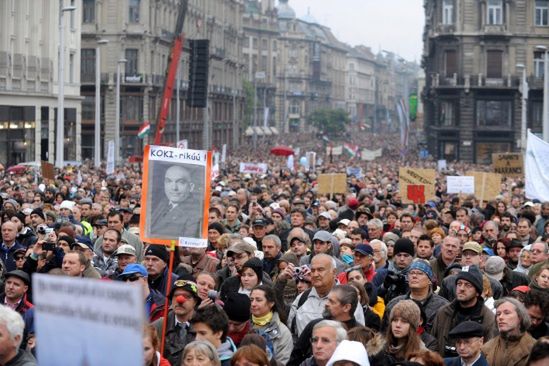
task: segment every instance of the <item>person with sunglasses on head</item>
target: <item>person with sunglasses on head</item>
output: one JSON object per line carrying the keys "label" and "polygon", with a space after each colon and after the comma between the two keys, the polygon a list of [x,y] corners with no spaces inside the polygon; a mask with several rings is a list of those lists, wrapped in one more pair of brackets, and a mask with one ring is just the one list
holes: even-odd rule
{"label": "person with sunglasses on head", "polygon": [[160,319],[163,313],[165,304],[164,296],[158,291],[149,288],[148,281],[148,273],[144,266],[140,264],[129,264],[119,277],[119,280],[143,287],[145,313],[148,318],[149,322],[153,322],[158,319]]}
{"label": "person with sunglasses on head", "polygon": [[[195,335],[190,329],[190,321],[194,314],[201,300],[198,294],[198,288],[197,284],[191,281],[181,280],[176,280],[169,294],[170,306],[165,333],[165,346],[163,356],[169,361],[171,365],[180,365],[184,348],[189,343],[195,339]],[[162,333],[164,318],[161,318],[152,323],[159,335]]]}

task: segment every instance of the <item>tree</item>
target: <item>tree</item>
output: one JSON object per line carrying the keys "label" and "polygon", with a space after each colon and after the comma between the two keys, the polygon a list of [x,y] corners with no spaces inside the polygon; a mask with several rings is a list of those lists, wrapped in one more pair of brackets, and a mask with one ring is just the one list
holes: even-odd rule
{"label": "tree", "polygon": [[244,116],[244,122],[245,126],[253,126],[253,122],[254,98],[255,90],[253,84],[247,80],[243,80],[242,85],[245,97]]}
{"label": "tree", "polygon": [[340,136],[344,134],[346,129],[346,126],[350,123],[350,119],[346,111],[342,109],[319,109],[310,114],[308,118],[308,122],[312,125],[317,128],[319,132],[329,136]]}

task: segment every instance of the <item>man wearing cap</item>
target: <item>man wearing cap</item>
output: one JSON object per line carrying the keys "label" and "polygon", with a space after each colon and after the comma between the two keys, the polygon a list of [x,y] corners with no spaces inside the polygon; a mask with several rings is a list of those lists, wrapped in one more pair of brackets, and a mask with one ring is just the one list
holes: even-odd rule
{"label": "man wearing cap", "polygon": [[376,273],[376,267],[373,260],[374,254],[373,248],[368,244],[358,244],[354,249],[354,264],[359,265],[364,275],[368,282],[372,282],[373,279]]}
{"label": "man wearing cap", "polygon": [[[465,242],[462,253],[460,266],[468,266],[477,265],[480,269],[484,268],[483,249],[477,242],[471,241],[466,243]],[[439,290],[439,295],[443,297],[449,301],[453,301],[455,298],[456,284],[456,275],[447,275],[442,282],[440,292]],[[503,293],[503,289],[499,281],[489,278],[494,299],[497,299],[501,297]]]}
{"label": "man wearing cap", "polygon": [[312,258],[316,255],[323,253],[332,256],[336,262],[336,266],[338,273],[343,272],[348,266],[339,259],[333,255],[333,243],[334,239],[333,235],[326,231],[320,230],[315,233],[312,240],[313,246],[313,253],[301,257],[300,262],[300,266],[308,265],[312,262]]}
{"label": "man wearing cap", "polygon": [[125,270],[126,266],[133,263],[137,263],[137,259],[135,253],[135,248],[128,244],[121,244],[118,248],[114,254],[117,260],[117,267],[115,272],[109,277],[112,279],[117,279],[121,273]]}
{"label": "man wearing cap", "polygon": [[528,276],[523,273],[511,270],[507,267],[504,259],[498,256],[491,256],[486,262],[484,266],[484,271],[487,276],[492,279],[500,282],[503,288],[503,296],[507,296],[515,287],[529,284]]}
{"label": "man wearing cap", "polygon": [[479,323],[474,321],[466,321],[459,324],[449,332],[449,337],[455,341],[455,346],[458,356],[444,359],[445,366],[490,366],[482,353],[480,348],[484,345],[483,328]]}
{"label": "man wearing cap", "polygon": [[265,219],[261,217],[258,218],[254,220],[253,220],[252,224],[251,224],[253,232],[251,236],[257,244],[257,248],[259,251],[263,251],[262,244],[263,239],[266,235],[267,233],[266,226],[267,228],[267,223]]}
{"label": "man wearing cap", "polygon": [[[145,252],[144,265],[147,271],[149,287],[153,290],[159,291],[162,295],[166,295],[168,276],[168,269],[169,257],[170,255],[164,246],[151,244],[148,247]],[[179,277],[173,272],[171,278],[172,285]]]}
{"label": "man wearing cap", "polygon": [[476,321],[482,324],[484,340],[488,340],[494,337],[497,333],[495,325],[495,321],[493,313],[484,305],[484,301],[481,296],[483,292],[483,281],[482,274],[477,266],[464,266],[456,277],[456,299],[452,302],[442,307],[434,319],[432,330],[432,335],[438,339],[439,354],[444,357],[455,357],[457,354],[455,348],[455,341],[449,338],[449,333],[458,323],[468,320]]}
{"label": "man wearing cap", "polygon": [[27,292],[29,288],[30,278],[28,274],[21,270],[14,270],[5,274],[4,292],[0,296],[0,304],[7,306],[16,311],[23,317],[26,311],[34,306],[27,299]]}
{"label": "man wearing cap", "polygon": [[219,286],[221,286],[223,282],[241,270],[244,263],[255,256],[255,252],[256,248],[250,244],[243,240],[238,240],[231,245],[227,251],[226,254],[229,263],[228,263],[221,269],[216,272],[219,279]]}
{"label": "man wearing cap", "polygon": [[30,217],[31,221],[31,225],[35,233],[37,230],[37,226],[45,224],[46,220],[46,216],[43,211],[42,208],[36,208],[31,212]]}
{"label": "man wearing cap", "polygon": [[506,248],[507,262],[507,267],[512,270],[516,269],[517,266],[519,261],[519,257],[520,253],[524,246],[523,245],[518,239],[512,239],[509,244]]}
{"label": "man wearing cap", "polygon": [[251,306],[251,301],[248,295],[235,292],[233,292],[228,294],[228,295],[224,302],[223,309],[227,315],[229,320],[229,326],[228,335],[233,341],[237,348],[246,334],[253,333],[252,326],[250,320],[251,314],[250,310]]}
{"label": "man wearing cap", "polygon": [[161,318],[164,310],[165,302],[164,296],[158,291],[150,288],[147,277],[148,277],[148,273],[144,266],[140,264],[129,264],[119,276],[119,280],[134,285],[141,286],[143,290],[145,312],[149,322],[153,322]]}
{"label": "man wearing cap", "polygon": [[391,310],[397,303],[403,300],[413,300],[424,313],[426,317],[426,321],[423,327],[426,332],[430,333],[435,316],[442,306],[448,304],[447,300],[438,295],[433,292],[434,274],[428,262],[421,259],[415,259],[411,265],[407,273],[407,277],[409,292],[404,295],[398,296],[390,301],[387,305],[384,314],[382,325],[382,329],[386,329],[389,323],[388,321]]}
{"label": "man wearing cap", "polygon": [[[171,365],[181,365],[181,356],[186,345],[195,339],[195,335],[190,328],[190,322],[196,309],[200,303],[197,286],[193,281],[177,280],[174,284],[169,297],[171,305],[168,314],[165,336],[165,346],[163,356],[169,361]],[[162,332],[164,318],[160,318],[151,324],[156,328],[159,339]]]}
{"label": "man wearing cap", "polygon": [[100,239],[108,227],[108,223],[106,219],[99,217],[98,217],[92,221],[92,225],[94,232],[94,242]]}
{"label": "man wearing cap", "polygon": [[319,230],[323,230],[328,231],[330,230],[330,220],[332,219],[329,213],[325,211],[325,212],[320,213],[317,220],[317,226]]}
{"label": "man wearing cap", "polygon": [[207,254],[207,248],[188,248],[189,256],[184,256],[181,258],[181,262],[188,265],[192,268],[192,274],[195,278],[200,272],[204,272],[215,273],[215,272],[220,261],[216,258]]}
{"label": "man wearing cap", "polygon": [[19,243],[25,248],[33,244],[37,241],[37,237],[33,230],[26,225],[26,216],[23,212],[19,211],[15,215],[11,217],[11,221],[15,223],[17,227],[17,235],[16,239],[18,243]]}
{"label": "man wearing cap", "polygon": [[114,229],[107,229],[104,234],[100,253],[93,257],[93,265],[96,270],[100,273],[101,277],[109,277],[113,275],[116,271],[117,267],[117,258],[114,254],[118,248],[120,244],[121,238],[121,233]]}

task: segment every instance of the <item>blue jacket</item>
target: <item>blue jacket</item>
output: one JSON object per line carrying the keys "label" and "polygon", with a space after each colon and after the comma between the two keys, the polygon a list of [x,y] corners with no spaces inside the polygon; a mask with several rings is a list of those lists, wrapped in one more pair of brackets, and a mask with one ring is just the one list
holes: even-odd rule
{"label": "blue jacket", "polygon": [[[445,366],[460,366],[462,365],[460,357],[454,357],[452,358],[445,358],[444,361]],[[484,356],[484,355],[481,354],[480,358],[471,366],[489,366],[487,361]]]}
{"label": "blue jacket", "polygon": [[13,245],[9,248],[3,243],[0,244],[0,249],[1,259],[3,262],[6,268],[6,272],[9,272],[16,269],[16,264],[14,259],[13,256],[16,250],[21,249],[27,249],[18,242],[16,240]]}

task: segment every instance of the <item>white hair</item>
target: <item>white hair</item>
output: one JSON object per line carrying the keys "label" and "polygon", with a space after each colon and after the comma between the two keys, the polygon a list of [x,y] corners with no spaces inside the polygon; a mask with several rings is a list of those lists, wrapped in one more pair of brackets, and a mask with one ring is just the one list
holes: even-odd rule
{"label": "white hair", "polygon": [[345,328],[343,326],[341,322],[332,320],[322,320],[316,324],[313,328],[313,331],[320,328],[324,328],[328,327],[332,328],[336,330],[336,342],[338,345],[342,341],[347,339],[347,332]]}
{"label": "white hair", "polygon": [[337,268],[337,263],[334,257],[328,254],[322,253],[318,253],[320,254],[316,254],[311,260],[311,262],[316,259],[327,258],[329,259],[332,266],[332,270]]}
{"label": "white hair", "polygon": [[[25,325],[23,319],[19,313],[4,305],[0,305],[0,324],[5,326],[9,335],[11,339],[16,341],[16,346],[18,349],[23,339],[23,333]],[[19,339],[15,340],[18,335]]]}
{"label": "white hair", "polygon": [[375,239],[370,242],[370,247],[371,245],[373,249],[373,244],[379,244],[380,246],[380,247],[382,258],[386,260],[387,258],[387,254],[388,250],[386,245],[383,241],[376,239]]}

